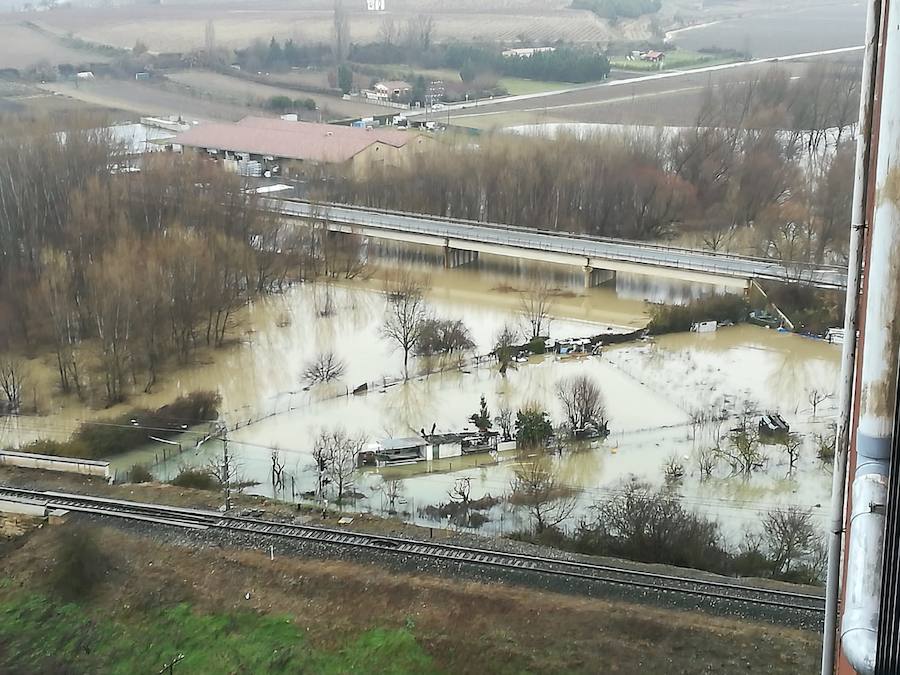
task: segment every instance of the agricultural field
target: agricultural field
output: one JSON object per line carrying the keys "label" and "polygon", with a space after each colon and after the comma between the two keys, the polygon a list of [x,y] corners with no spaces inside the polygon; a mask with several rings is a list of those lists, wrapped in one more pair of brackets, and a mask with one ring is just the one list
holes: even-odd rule
{"label": "agricultural field", "polygon": [[[298,89],[274,86],[254,81],[198,69],[194,69],[168,74],[167,79],[186,88],[186,93],[213,99],[237,106],[264,107],[267,100],[275,96],[286,96],[293,99],[300,98],[311,98],[315,100],[324,119],[380,114],[391,111],[389,109],[317,94],[310,94]],[[312,113],[310,117],[318,117],[317,113]]]}
{"label": "agricultural field", "polygon": [[[332,33],[332,3],[314,0],[301,7],[284,0],[265,0],[250,7],[232,1],[224,3],[138,5],[107,8],[65,8],[32,16],[34,20],[62,35],[72,34],[84,39],[129,48],[140,38],[154,52],[188,51],[203,46],[207,21],[214,21],[216,41],[219,46],[242,47],[256,39],[287,38],[303,41],[330,41]],[[363,0],[345,4],[349,11],[352,41],[373,42],[386,15],[401,24],[416,14],[429,14],[434,18],[436,40],[469,40],[516,42],[522,40],[543,43],[559,40],[583,43],[606,43],[613,39],[648,37],[648,20],[622,21],[615,29],[588,11],[568,9],[564,0],[543,3],[536,0],[494,0],[486,3],[467,0],[450,6],[436,0],[399,0],[391,5],[390,14],[366,12]]]}
{"label": "agricultural field", "polygon": [[23,70],[43,61],[53,64],[66,63],[108,62],[108,57],[89,49],[76,49],[65,45],[59,40],[24,25],[21,19],[12,16],[4,20],[0,19],[0,44],[4,45],[0,53],[0,68],[11,68]]}
{"label": "agricultural field", "polygon": [[111,79],[98,79],[92,82],[82,83],[76,87],[76,82],[58,82],[42,85],[43,90],[59,93],[53,98],[75,100],[97,107],[124,111],[139,115],[179,115],[188,120],[207,121],[215,120],[234,121],[246,116],[261,111],[245,106],[232,105],[208,99],[193,97],[183,93],[167,91],[157,86],[127,80]]}

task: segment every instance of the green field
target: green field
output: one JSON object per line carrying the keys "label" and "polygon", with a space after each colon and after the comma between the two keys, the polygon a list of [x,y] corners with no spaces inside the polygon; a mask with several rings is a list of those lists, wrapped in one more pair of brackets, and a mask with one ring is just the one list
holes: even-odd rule
{"label": "green field", "polygon": [[685,69],[736,62],[740,60],[738,57],[726,55],[713,55],[684,50],[677,50],[667,53],[662,64],[636,60],[629,60],[622,56],[609,58],[610,64],[613,68],[638,72],[651,72],[662,70]]}
{"label": "green field", "polygon": [[173,670],[177,673],[208,674],[233,673],[324,673],[367,672],[413,674],[437,672],[430,659],[408,630],[370,630],[354,636],[341,636],[340,646],[330,651],[311,647],[292,617],[263,616],[249,611],[209,614],[199,613],[186,603],[162,608],[129,609],[112,619],[77,604],[64,604],[45,595],[12,590],[9,579],[0,583],[0,672],[46,672],[130,674],[158,672],[178,655],[185,656]]}
{"label": "green field", "polygon": [[[553,91],[578,86],[572,83],[543,81],[509,77],[499,79],[498,83],[512,95],[520,95]],[[422,75],[427,78],[438,79],[448,82],[460,82],[459,72],[449,69],[420,69],[404,64],[391,64],[382,67],[392,77],[400,78],[412,72],[418,75]]]}

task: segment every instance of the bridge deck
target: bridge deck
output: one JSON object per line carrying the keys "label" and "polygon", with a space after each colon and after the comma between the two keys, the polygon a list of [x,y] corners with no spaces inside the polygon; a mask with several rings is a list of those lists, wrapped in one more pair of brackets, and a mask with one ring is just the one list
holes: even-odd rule
{"label": "bridge deck", "polygon": [[545,261],[646,274],[663,274],[691,280],[708,281],[763,279],[781,281],[798,281],[826,288],[846,288],[847,269],[834,266],[817,266],[671,247],[644,242],[598,238],[489,223],[447,219],[438,217],[381,210],[340,204],[315,204],[303,201],[270,199],[269,206],[285,215],[301,218],[317,218],[326,221],[330,229],[341,231],[356,231],[366,235],[416,243],[446,246]]}

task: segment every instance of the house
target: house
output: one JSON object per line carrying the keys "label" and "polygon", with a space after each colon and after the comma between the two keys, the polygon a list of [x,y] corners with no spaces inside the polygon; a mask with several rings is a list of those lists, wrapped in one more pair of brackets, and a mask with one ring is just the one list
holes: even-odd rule
{"label": "house", "polygon": [[770,439],[785,435],[789,433],[790,427],[786,421],[777,413],[771,413],[763,416],[760,420],[758,426],[758,430],[760,438],[765,439]]}
{"label": "house", "polygon": [[399,101],[400,99],[408,96],[412,88],[410,83],[403,81],[382,81],[375,84],[373,88],[377,98],[383,98],[384,100]]}
{"label": "house", "polygon": [[662,52],[651,50],[652,51],[643,52],[639,55],[641,60],[654,63],[658,63],[664,61],[666,55]]}
{"label": "house", "polygon": [[322,167],[340,167],[358,175],[363,174],[374,165],[403,166],[413,153],[424,151],[431,140],[426,136],[395,129],[363,128],[250,116],[235,123],[208,123],[200,124],[176,136],[173,142],[183,147],[186,153],[198,153],[215,160],[229,162],[229,169],[238,163],[258,162],[262,172],[295,177],[318,175]]}

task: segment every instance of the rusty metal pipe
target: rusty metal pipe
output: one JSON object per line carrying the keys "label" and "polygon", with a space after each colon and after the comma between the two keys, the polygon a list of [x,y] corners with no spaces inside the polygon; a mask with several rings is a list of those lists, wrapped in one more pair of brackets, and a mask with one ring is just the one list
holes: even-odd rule
{"label": "rusty metal pipe", "polygon": [[896,396],[898,355],[900,351],[900,187],[900,22],[891,17],[889,3],[884,10],[883,83],[881,92],[875,176],[874,210],[870,232],[870,257],[867,269],[867,294],[865,306],[865,339],[863,343],[859,390],[859,420],[856,430],[856,470],[852,490],[854,500],[847,550],[848,561],[845,597],[846,603],[841,628],[842,649],[851,665],[860,673],[867,674],[874,671],[881,584],[887,476],[890,468],[891,442]]}
{"label": "rusty metal pipe", "polygon": [[845,301],[844,343],[842,347],[839,398],[839,416],[836,432],[828,552],[825,619],[821,675],[833,675],[835,664],[835,648],[838,618],[838,603],[840,591],[841,547],[843,536],[846,480],[857,350],[857,335],[859,324],[859,301],[866,219],[866,194],[871,152],[871,138],[875,93],[876,68],[878,60],[878,40],[882,0],[868,0],[857,133],[850,234],[847,289]]}

